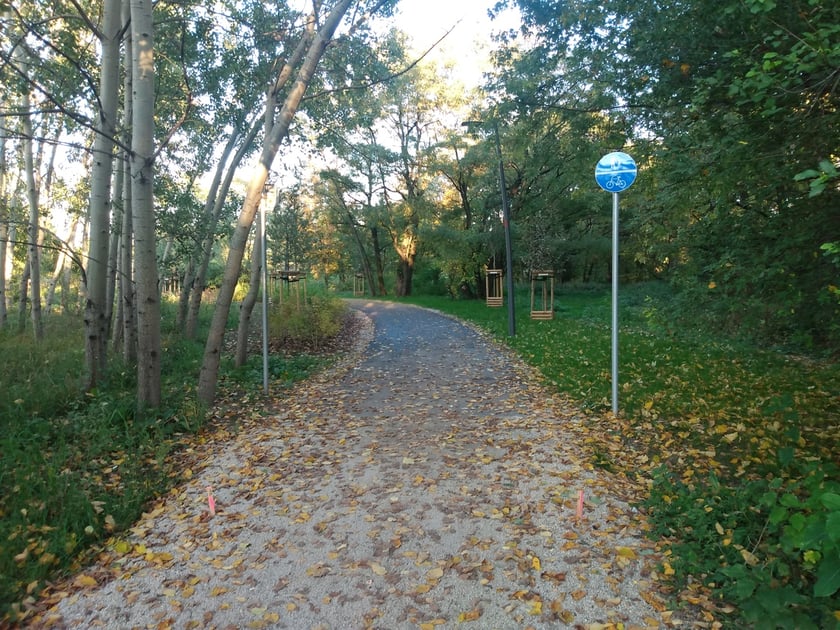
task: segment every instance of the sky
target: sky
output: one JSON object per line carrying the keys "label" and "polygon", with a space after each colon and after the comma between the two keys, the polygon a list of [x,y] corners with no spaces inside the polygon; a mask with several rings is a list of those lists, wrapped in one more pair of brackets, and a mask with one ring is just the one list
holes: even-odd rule
{"label": "sky", "polygon": [[491,36],[492,32],[515,25],[515,13],[507,12],[501,19],[491,20],[486,13],[496,0],[400,0],[395,24],[411,36],[416,50],[421,51],[429,48],[450,29],[453,29],[432,56],[438,59],[454,58],[459,60],[458,69],[461,77],[468,86],[479,85],[482,71],[487,69],[487,53],[492,46]]}

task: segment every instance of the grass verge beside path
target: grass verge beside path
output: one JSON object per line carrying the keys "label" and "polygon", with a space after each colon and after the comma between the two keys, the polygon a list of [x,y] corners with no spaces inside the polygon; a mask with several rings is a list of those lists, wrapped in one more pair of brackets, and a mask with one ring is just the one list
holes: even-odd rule
{"label": "grass verge beside path", "polygon": [[[209,415],[196,404],[195,391],[204,344],[184,340],[173,334],[165,335],[162,374],[164,407],[145,417],[137,416],[133,370],[112,359],[106,381],[98,390],[80,394],[84,366],[83,331],[78,317],[51,315],[44,341],[35,344],[30,333],[0,332],[0,486],[0,626],[23,619],[46,584],[81,568],[102,550],[118,548],[117,534],[137,520],[147,503],[180,481],[182,472],[173,456],[196,441],[196,435],[207,422],[231,425],[265,415],[270,404],[262,392],[262,357],[253,354],[246,365],[235,370],[227,359],[223,364],[216,405]],[[331,357],[299,353],[292,356],[271,355],[269,366],[272,394],[328,366]],[[166,323],[174,319],[174,311],[165,313]]]}
{"label": "grass verge beside path", "polygon": [[[480,326],[519,352],[547,381],[593,416],[587,441],[593,465],[636,479],[645,491],[643,501],[656,537],[662,538],[668,560],[661,569],[686,601],[704,608],[710,622],[741,628],[746,622],[761,627],[801,629],[840,627],[840,471],[836,462],[840,444],[840,367],[833,363],[788,355],[660,319],[659,296],[647,294],[645,285],[624,290],[620,304],[619,419],[610,413],[610,291],[561,291],[556,295],[554,320],[532,321],[526,308],[517,308],[517,336],[507,337],[507,308],[488,308],[482,301],[461,301],[444,298],[411,298],[410,302],[444,311]],[[529,297],[519,294],[517,303],[527,307]]]}

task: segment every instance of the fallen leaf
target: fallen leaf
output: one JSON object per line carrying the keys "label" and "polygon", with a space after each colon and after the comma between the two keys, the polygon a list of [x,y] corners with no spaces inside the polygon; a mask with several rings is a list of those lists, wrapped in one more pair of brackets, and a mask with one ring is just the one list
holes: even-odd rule
{"label": "fallen leaf", "polygon": [[442,568],[436,567],[427,572],[426,577],[431,580],[438,580],[443,576],[444,572]]}
{"label": "fallen leaf", "polygon": [[470,611],[461,613],[458,618],[459,623],[474,621],[479,619],[482,613],[481,609],[475,609]]}
{"label": "fallen leaf", "polygon": [[[323,577],[330,573],[330,567],[321,563],[317,563],[307,569],[306,573],[311,577]],[[373,572],[376,572],[375,568]],[[384,574],[384,568],[383,571]]]}
{"label": "fallen leaf", "polygon": [[86,574],[80,574],[75,578],[73,582],[76,586],[84,588],[85,587],[92,587],[97,585],[96,579]]}
{"label": "fallen leaf", "polygon": [[616,547],[616,552],[618,556],[629,559],[636,559],[637,555],[634,550],[628,547],[622,546],[618,546],[620,547]]}

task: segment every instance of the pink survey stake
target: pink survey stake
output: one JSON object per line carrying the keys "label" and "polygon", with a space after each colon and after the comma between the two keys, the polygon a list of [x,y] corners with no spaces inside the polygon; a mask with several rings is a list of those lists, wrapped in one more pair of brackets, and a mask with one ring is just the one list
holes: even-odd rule
{"label": "pink survey stake", "polygon": [[207,496],[209,511],[211,515],[215,515],[215,500],[212,494],[212,486],[207,486],[206,488],[207,492]]}

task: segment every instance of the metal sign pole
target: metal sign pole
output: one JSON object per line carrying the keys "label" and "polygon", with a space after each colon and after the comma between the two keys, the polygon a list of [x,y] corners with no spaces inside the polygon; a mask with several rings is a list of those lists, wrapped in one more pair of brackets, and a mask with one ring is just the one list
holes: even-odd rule
{"label": "metal sign pole", "polygon": [[618,346],[619,338],[618,331],[619,327],[618,316],[619,257],[618,248],[619,222],[619,193],[612,193],[613,203],[612,261],[612,368],[611,372],[612,384],[612,411],[614,415],[618,416],[618,379],[619,351]]}
{"label": "metal sign pole", "polygon": [[268,338],[268,296],[267,259],[266,217],[267,207],[260,209],[260,231],[261,247],[262,285],[262,349],[263,371],[263,386],[265,394],[269,394],[269,367]]}
{"label": "metal sign pole", "polygon": [[618,297],[619,267],[619,194],[631,186],[637,177],[637,167],[632,157],[622,152],[612,152],[602,157],[597,164],[595,170],[595,180],[603,190],[611,193],[613,202],[612,263],[611,269],[612,281],[612,326],[611,345],[612,411],[614,416],[618,416],[618,383],[619,347]]}

